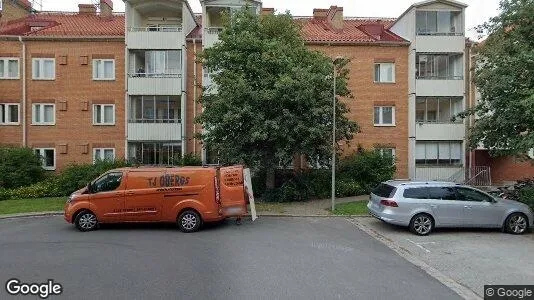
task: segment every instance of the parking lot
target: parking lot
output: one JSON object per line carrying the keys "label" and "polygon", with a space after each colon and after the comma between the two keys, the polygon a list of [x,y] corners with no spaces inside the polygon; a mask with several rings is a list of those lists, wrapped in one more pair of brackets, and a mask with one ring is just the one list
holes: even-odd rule
{"label": "parking lot", "polygon": [[430,268],[426,272],[436,273],[440,276],[448,277],[451,284],[457,284],[459,289],[467,288],[482,297],[484,284],[534,284],[534,233],[529,233],[519,236],[501,233],[497,230],[465,229],[439,229],[427,236],[417,236],[409,232],[406,228],[390,225],[373,218],[355,218],[351,220],[355,225],[399,252],[405,252],[407,256],[426,264]]}

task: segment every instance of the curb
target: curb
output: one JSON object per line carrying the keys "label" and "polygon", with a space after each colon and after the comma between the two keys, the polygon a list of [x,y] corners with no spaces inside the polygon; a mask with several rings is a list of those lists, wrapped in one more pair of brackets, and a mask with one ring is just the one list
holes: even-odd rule
{"label": "curb", "polygon": [[258,213],[258,217],[300,217],[311,218],[309,217],[318,218],[366,218],[370,218],[373,216],[367,215],[324,215],[308,214],[304,215],[292,214],[264,214]]}
{"label": "curb", "polygon": [[461,297],[468,300],[480,300],[483,298],[476,293],[476,292],[443,273],[437,269],[431,266],[413,254],[408,250],[397,244],[385,236],[373,229],[365,225],[360,223],[353,219],[347,221],[370,236],[383,244],[389,248],[409,262],[418,267],[437,280],[452,290]]}
{"label": "curb", "polygon": [[45,212],[27,213],[8,214],[4,215],[0,215],[0,219],[4,219],[21,218],[35,217],[48,216],[57,216],[62,215],[65,213],[62,211],[49,211]]}

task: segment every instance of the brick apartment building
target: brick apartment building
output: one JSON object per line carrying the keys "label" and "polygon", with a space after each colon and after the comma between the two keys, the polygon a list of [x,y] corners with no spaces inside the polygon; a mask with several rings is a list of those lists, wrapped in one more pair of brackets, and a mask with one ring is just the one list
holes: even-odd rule
{"label": "brick apartment building", "polygon": [[[239,9],[245,5],[245,0],[201,0],[202,14],[194,14],[186,0],[143,1],[127,0],[125,14],[112,13],[112,0],[101,0],[99,13],[92,5],[79,5],[79,12],[63,13],[34,12],[26,0],[1,0],[3,4],[0,19],[0,102],[2,121],[0,128],[0,144],[31,146],[45,157],[44,167],[57,170],[72,162],[89,162],[96,158],[121,158],[134,159],[144,164],[168,164],[176,154],[199,153],[206,163],[213,161],[213,157],[194,136],[203,129],[192,121],[203,110],[197,102],[203,87],[211,84],[210,76],[196,60],[196,54],[217,42],[221,26],[221,12]],[[353,152],[357,146],[392,153],[397,157],[397,178],[468,180],[466,168],[477,165],[466,149],[466,122],[454,123],[449,117],[471,103],[471,87],[467,82],[469,71],[464,29],[465,5],[456,1],[444,0],[429,0],[412,5],[397,19],[343,17],[343,8],[315,9],[311,17],[295,17],[295,21],[301,23],[303,36],[308,46],[332,57],[342,56],[351,59],[349,87],[355,95],[355,99],[345,99],[351,111],[349,117],[357,122],[362,129],[345,153]],[[273,9],[263,8],[261,1],[247,1],[259,13],[274,13]],[[500,170],[493,162],[482,161],[487,165]]]}

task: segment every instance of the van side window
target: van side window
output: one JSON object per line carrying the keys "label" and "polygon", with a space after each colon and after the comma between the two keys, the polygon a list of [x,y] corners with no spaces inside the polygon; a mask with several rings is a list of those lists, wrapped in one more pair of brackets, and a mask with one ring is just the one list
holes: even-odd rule
{"label": "van side window", "polygon": [[404,198],[419,199],[428,199],[428,188],[424,188],[420,187],[421,188],[408,188],[404,190],[403,196]]}
{"label": "van side window", "polygon": [[460,187],[457,189],[459,197],[458,196],[459,200],[464,201],[484,202],[484,201],[488,202],[492,202],[492,199],[486,195],[475,190],[474,190],[467,188]]}
{"label": "van side window", "polygon": [[92,189],[94,193],[104,192],[108,191],[112,191],[118,188],[120,185],[122,177],[122,173],[118,172],[111,172],[113,173],[109,173],[98,179],[93,183],[93,187]]}
{"label": "van side window", "polygon": [[455,187],[430,187],[428,188],[429,192],[429,199],[442,200],[457,200],[457,196],[456,194]]}

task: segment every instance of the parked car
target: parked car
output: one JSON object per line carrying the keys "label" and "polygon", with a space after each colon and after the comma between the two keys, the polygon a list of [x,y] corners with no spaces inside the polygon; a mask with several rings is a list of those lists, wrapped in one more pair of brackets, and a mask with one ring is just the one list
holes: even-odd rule
{"label": "parked car", "polygon": [[250,183],[250,173],[241,166],[219,168],[209,167],[155,168],[148,167],[115,169],[107,172],[70,196],[64,208],[64,217],[67,222],[72,223],[81,231],[89,231],[97,228],[99,223],[140,222],[161,222],[176,223],[183,232],[192,232],[198,230],[202,223],[222,220],[229,217],[235,217],[239,219],[247,213],[247,205],[253,188],[245,183]]}
{"label": "parked car", "polygon": [[515,201],[502,199],[471,187],[447,182],[420,182],[398,181],[387,181],[378,185],[371,193],[368,208],[371,215],[387,223],[409,227],[410,231],[418,235],[428,235],[435,227],[467,227],[490,228],[501,228],[506,232],[514,234],[522,234],[532,227],[534,219],[533,212],[526,204]]}

